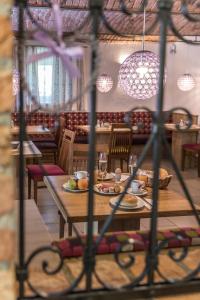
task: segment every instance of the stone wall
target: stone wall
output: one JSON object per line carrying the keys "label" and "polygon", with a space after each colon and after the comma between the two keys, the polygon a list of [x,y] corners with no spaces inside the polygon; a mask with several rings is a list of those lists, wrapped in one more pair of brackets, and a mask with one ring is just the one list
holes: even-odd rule
{"label": "stone wall", "polygon": [[12,164],[10,153],[10,112],[13,104],[12,87],[12,44],[13,40],[12,35],[10,17],[10,11],[12,3],[12,0],[0,0],[0,299],[12,300],[16,299],[14,286],[15,286],[14,260],[15,248],[15,235],[14,230],[15,226],[14,209],[14,196]]}

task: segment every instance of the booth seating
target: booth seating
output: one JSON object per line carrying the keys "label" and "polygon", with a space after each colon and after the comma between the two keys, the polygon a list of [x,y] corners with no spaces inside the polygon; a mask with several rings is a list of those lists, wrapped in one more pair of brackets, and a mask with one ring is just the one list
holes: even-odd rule
{"label": "booth seating", "polygon": [[[64,117],[66,122],[65,127],[70,130],[76,133],[75,143],[88,144],[88,138],[87,134],[83,131],[77,128],[77,125],[87,125],[89,120],[88,112],[65,112],[61,113],[57,117],[55,113],[38,112],[33,114],[25,116],[28,125],[43,125],[48,128],[53,130],[57,121],[60,116]],[[132,143],[135,145],[140,144],[145,144],[151,132],[152,121],[152,117],[150,112],[142,111],[132,112],[130,119],[132,126],[136,126],[133,135],[133,139]],[[97,119],[104,123],[106,122],[113,123],[124,123],[125,112],[97,112]],[[33,142],[39,139],[43,141],[48,139],[52,139],[51,135],[48,137],[44,137],[40,136],[36,138],[35,136],[31,137]],[[15,125],[19,125],[18,113],[13,113],[12,116]],[[169,120],[167,120],[168,124],[172,122],[172,117],[170,116]],[[167,133],[168,139],[171,140],[171,133]]]}

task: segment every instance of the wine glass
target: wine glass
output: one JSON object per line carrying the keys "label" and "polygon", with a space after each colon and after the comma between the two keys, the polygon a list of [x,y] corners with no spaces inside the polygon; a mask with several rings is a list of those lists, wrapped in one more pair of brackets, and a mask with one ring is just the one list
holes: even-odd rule
{"label": "wine glass", "polygon": [[129,157],[129,163],[128,168],[129,166],[129,171],[130,175],[132,175],[134,171],[134,170],[137,166],[137,155],[131,154]]}
{"label": "wine glass", "polygon": [[99,172],[102,179],[102,181],[104,177],[105,178],[107,171],[107,162],[108,162],[107,158],[107,154],[105,152],[101,152],[99,155]]}

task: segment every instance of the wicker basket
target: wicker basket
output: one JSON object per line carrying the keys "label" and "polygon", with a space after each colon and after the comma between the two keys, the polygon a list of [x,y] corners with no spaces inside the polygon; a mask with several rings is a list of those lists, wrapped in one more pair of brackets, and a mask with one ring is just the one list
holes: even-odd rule
{"label": "wicker basket", "polygon": [[[173,175],[169,175],[163,179],[159,179],[159,181],[158,185],[159,189],[163,189],[167,188],[167,187],[171,180],[172,176]],[[149,187],[153,187],[153,178],[152,176],[148,176],[147,179],[147,184],[145,184]]]}

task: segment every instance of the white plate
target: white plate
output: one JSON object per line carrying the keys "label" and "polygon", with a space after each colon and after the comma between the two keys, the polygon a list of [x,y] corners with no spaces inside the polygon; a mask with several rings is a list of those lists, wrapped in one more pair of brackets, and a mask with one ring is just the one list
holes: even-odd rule
{"label": "white plate", "polygon": [[[118,208],[120,209],[129,210],[134,210],[143,208],[145,206],[143,200],[138,197],[137,196],[137,200],[138,200],[136,205],[132,205],[127,203],[126,204],[122,202],[124,201],[121,202]],[[111,198],[110,201],[109,201],[112,206],[116,206],[116,202],[117,203],[119,198],[117,197],[113,197],[115,198]]]}
{"label": "white plate", "polygon": [[142,196],[140,197],[147,195],[148,194],[147,190],[143,189],[139,190],[141,191],[136,192],[132,192],[132,189],[130,188],[128,188],[127,193],[130,194],[137,196]]}
{"label": "white plate", "polygon": [[62,186],[64,190],[70,192],[75,193],[79,193],[88,191],[88,189],[75,189],[73,190],[68,187],[68,183],[67,182],[62,185]]}
{"label": "white plate", "polygon": [[102,184],[100,183],[95,185],[94,186],[94,191],[102,195],[117,195],[123,192],[124,188],[125,187],[120,186],[120,190],[121,189],[119,193],[113,192],[105,192],[99,191],[98,186],[98,185]]}
{"label": "white plate", "polygon": [[104,176],[102,180],[102,177],[99,177],[98,175],[97,180],[100,181],[106,181],[114,179],[113,178],[113,177],[112,173],[107,173],[105,178]]}

